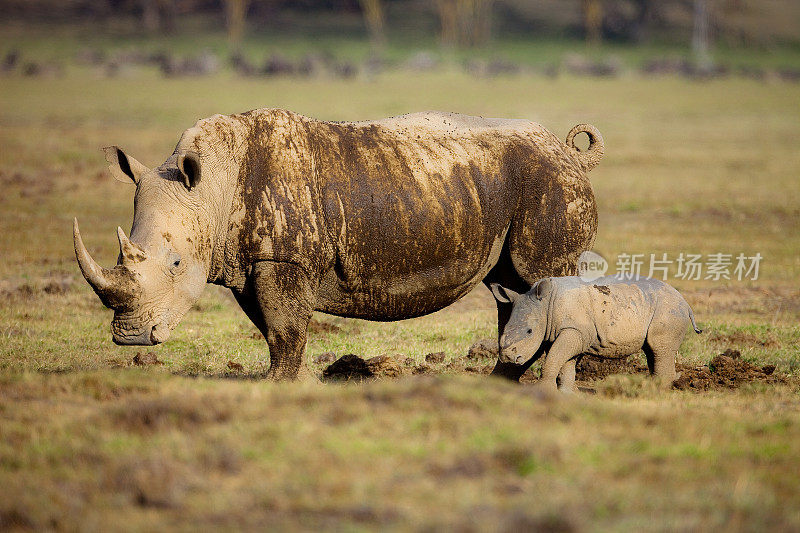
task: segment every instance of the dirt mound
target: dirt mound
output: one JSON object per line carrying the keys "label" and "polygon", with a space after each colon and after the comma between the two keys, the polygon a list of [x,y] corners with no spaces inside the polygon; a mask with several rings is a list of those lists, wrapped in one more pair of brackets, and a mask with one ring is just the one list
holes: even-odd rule
{"label": "dirt mound", "polygon": [[145,353],[141,352],[137,352],[137,353],[132,360],[132,363],[137,366],[163,365],[163,362],[158,359],[155,352],[150,351]]}
{"label": "dirt mound", "polygon": [[473,361],[475,360],[486,359],[495,359],[498,357],[499,349],[497,340],[487,338],[478,341],[470,347],[466,358]]}
{"label": "dirt mound", "polygon": [[444,362],[445,356],[445,352],[436,352],[434,353],[430,353],[425,356],[425,361],[430,364],[439,364]]}
{"label": "dirt mound", "polygon": [[647,366],[632,357],[617,359],[606,359],[589,355],[582,357],[576,367],[576,379],[580,381],[594,381],[601,380],[610,375],[619,374],[636,374],[649,372]]}
{"label": "dirt mound", "polygon": [[706,365],[695,367],[680,365],[678,369],[681,375],[673,384],[673,388],[681,390],[703,391],[725,389],[735,389],[746,383],[759,382],[769,384],[786,383],[786,378],[780,374],[776,374],[774,365],[757,366],[741,359],[738,351],[730,349],[714,358]]}
{"label": "dirt mound", "polygon": [[433,371],[432,367],[426,364],[418,364],[420,365],[417,365],[412,369],[412,373],[415,375],[431,373]]}
{"label": "dirt mound", "polygon": [[230,371],[235,372],[242,372],[245,370],[244,369],[243,365],[237,362],[230,360],[229,360],[226,366]]}
{"label": "dirt mound", "polygon": [[376,377],[399,377],[403,373],[401,367],[395,359],[387,355],[373,357],[366,360],[354,354],[346,354],[328,366],[323,372],[323,378],[327,380],[336,381],[360,381]]}
{"label": "dirt mound", "polygon": [[375,376],[386,377],[398,377],[403,374],[400,364],[392,357],[388,355],[381,355],[366,360],[367,367]]}
{"label": "dirt mound", "polygon": [[329,366],[323,370],[323,378],[335,381],[362,381],[375,376],[370,369],[365,360],[354,354],[346,354],[334,362]]}

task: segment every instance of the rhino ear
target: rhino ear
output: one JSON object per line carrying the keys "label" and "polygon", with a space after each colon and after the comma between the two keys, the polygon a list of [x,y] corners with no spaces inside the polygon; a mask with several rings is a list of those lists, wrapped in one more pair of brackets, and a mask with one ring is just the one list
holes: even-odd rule
{"label": "rhino ear", "polygon": [[109,169],[115,179],[126,183],[131,181],[136,185],[143,175],[151,171],[150,169],[132,157],[127,155],[124,151],[117,146],[111,146],[103,148],[106,160],[109,164]]}
{"label": "rhino ear", "polygon": [[503,287],[497,283],[491,283],[490,288],[494,296],[499,302],[504,303],[513,303],[519,296],[519,294],[509,289]]}
{"label": "rhino ear", "polygon": [[538,300],[542,300],[544,298],[549,295],[552,290],[553,286],[552,282],[549,278],[545,278],[537,283],[535,287],[535,296]]}
{"label": "rhino ear", "polygon": [[188,191],[195,187],[200,180],[201,174],[201,166],[199,154],[192,152],[185,152],[178,155],[177,165],[183,177],[184,184]]}

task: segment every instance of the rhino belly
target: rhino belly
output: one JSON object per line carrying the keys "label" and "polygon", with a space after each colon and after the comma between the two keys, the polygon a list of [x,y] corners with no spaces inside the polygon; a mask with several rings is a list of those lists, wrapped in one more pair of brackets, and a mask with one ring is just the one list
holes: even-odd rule
{"label": "rhino belly", "polygon": [[595,294],[593,305],[596,339],[588,353],[599,356],[613,358],[624,357],[638,352],[644,344],[647,332],[647,326],[652,315],[652,307],[640,289],[632,285],[622,287],[613,285],[609,295],[602,291]]}
{"label": "rhino belly", "polygon": [[400,258],[378,255],[365,261],[364,273],[360,276],[355,272],[344,272],[341,261],[322,278],[317,296],[317,310],[339,316],[381,321],[388,321],[412,318],[437,311],[453,303],[471,291],[488,273],[498,261],[506,235],[507,229],[489,241],[486,246],[470,256],[453,255],[450,260],[409,270],[397,267],[404,262]]}

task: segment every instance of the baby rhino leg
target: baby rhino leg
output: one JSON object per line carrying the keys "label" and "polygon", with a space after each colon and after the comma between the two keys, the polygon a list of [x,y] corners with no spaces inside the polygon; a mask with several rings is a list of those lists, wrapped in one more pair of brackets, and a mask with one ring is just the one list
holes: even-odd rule
{"label": "baby rhino leg", "polygon": [[562,368],[558,377],[558,387],[559,391],[568,393],[579,392],[576,383],[575,385],[576,373],[576,365],[582,356],[578,356],[569,360]]}
{"label": "baby rhino leg", "polygon": [[[561,373],[564,366],[570,361],[583,352],[583,345],[581,336],[575,329],[566,329],[559,332],[543,364],[542,372],[542,376],[537,385],[542,388],[553,390],[557,387],[557,379]],[[572,364],[572,380],[574,384],[574,364]]]}
{"label": "baby rhino leg", "polygon": [[666,384],[671,384],[677,377],[675,368],[677,352],[686,334],[687,320],[672,313],[665,313],[655,316],[648,331],[643,349],[647,357],[648,366],[651,374]]}

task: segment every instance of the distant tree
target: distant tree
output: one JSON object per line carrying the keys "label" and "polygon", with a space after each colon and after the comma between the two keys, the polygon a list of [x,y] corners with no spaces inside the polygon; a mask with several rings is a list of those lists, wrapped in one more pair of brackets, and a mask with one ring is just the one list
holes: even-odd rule
{"label": "distant tree", "polygon": [[702,65],[707,65],[711,62],[709,51],[710,47],[709,42],[709,15],[708,0],[694,0],[693,32],[692,35],[692,49],[696,59]]}
{"label": "distant tree", "polygon": [[656,22],[660,20],[661,16],[660,10],[665,2],[662,0],[637,0],[638,11],[634,27],[632,36],[635,41],[640,42],[648,39],[651,26]]}
{"label": "distant tree", "polygon": [[176,7],[172,0],[141,0],[142,16],[142,23],[146,31],[150,32],[154,32],[162,30],[169,32],[173,31],[175,27],[175,23]]}
{"label": "distant tree", "polygon": [[382,48],[385,44],[385,14],[381,0],[359,0],[372,44],[374,48]]}
{"label": "distant tree", "polygon": [[594,45],[598,45],[602,40],[603,10],[602,0],[583,0],[582,5],[586,43]]}
{"label": "distant tree", "polygon": [[225,0],[225,17],[229,43],[232,49],[237,51],[240,47],[245,27],[246,17],[249,0]]}
{"label": "distant tree", "polygon": [[440,40],[446,46],[472,46],[486,43],[491,38],[491,14],[494,0],[437,0],[437,12],[440,23]]}
{"label": "distant tree", "polygon": [[443,45],[448,46],[455,46],[458,41],[458,15],[457,0],[437,0],[436,4],[440,25],[440,39]]}

